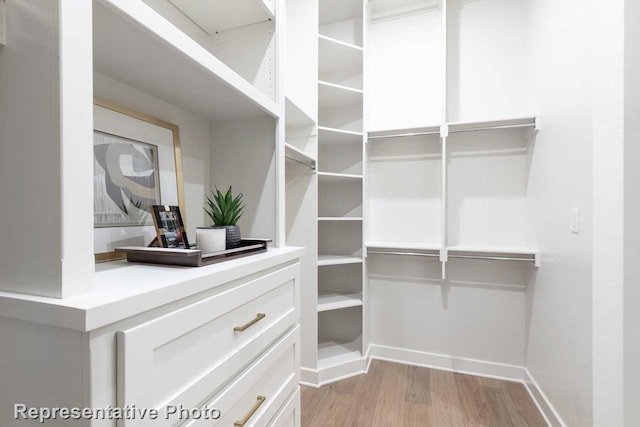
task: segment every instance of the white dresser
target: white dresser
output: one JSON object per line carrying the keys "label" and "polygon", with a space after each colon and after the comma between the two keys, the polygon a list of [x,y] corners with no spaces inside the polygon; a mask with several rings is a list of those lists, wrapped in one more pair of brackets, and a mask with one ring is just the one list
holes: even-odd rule
{"label": "white dresser", "polygon": [[[98,266],[94,292],[77,297],[60,300],[0,292],[0,340],[2,344],[0,370],[0,426],[43,425],[37,420],[14,420],[15,404],[23,404],[30,408],[92,408],[94,413],[82,420],[65,419],[65,413],[44,425],[128,426],[300,426],[299,372],[300,366],[300,249],[282,248],[254,256],[202,268],[178,268],[117,262]],[[128,409],[126,420],[102,419],[110,408]]]}

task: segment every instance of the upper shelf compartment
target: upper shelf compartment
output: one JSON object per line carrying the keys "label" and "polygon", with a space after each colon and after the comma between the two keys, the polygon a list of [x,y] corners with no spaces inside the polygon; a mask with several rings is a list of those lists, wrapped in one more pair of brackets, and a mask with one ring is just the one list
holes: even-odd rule
{"label": "upper shelf compartment", "polygon": [[279,109],[274,100],[243,78],[196,41],[140,0],[101,0],[94,3],[93,27],[94,47],[94,66],[95,70],[166,101],[209,118],[217,120],[256,116],[266,114],[275,117],[279,117]]}
{"label": "upper shelf compartment", "polygon": [[363,47],[363,18],[364,2],[361,0],[319,0],[319,22],[320,26],[319,30],[320,34],[353,45]]}
{"label": "upper shelf compartment", "polygon": [[275,19],[273,2],[269,0],[245,0],[241,1],[235,0],[170,0],[168,1],[178,9],[206,32],[211,34],[270,20]]}
{"label": "upper shelf compartment", "polygon": [[323,35],[319,35],[319,78],[320,80],[358,89],[363,89],[362,77],[363,73],[363,48],[334,39]]}

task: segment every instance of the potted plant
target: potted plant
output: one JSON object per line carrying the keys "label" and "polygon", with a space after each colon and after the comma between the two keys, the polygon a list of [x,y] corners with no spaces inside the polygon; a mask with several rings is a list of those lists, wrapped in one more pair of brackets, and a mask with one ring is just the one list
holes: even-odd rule
{"label": "potted plant", "polygon": [[245,206],[242,204],[243,194],[241,193],[234,197],[232,193],[231,185],[225,194],[216,188],[211,193],[211,197],[207,197],[206,207],[204,209],[212,221],[214,228],[224,228],[226,231],[226,248],[229,249],[239,247],[241,242],[241,234],[240,229],[237,224],[243,213]]}

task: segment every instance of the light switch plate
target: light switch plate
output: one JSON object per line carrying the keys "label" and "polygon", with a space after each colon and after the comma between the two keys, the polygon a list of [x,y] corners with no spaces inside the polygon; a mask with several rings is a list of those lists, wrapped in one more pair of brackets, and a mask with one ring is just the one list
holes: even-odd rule
{"label": "light switch plate", "polygon": [[572,233],[574,233],[578,234],[580,231],[580,210],[578,209],[572,209],[571,212],[571,222],[570,229]]}

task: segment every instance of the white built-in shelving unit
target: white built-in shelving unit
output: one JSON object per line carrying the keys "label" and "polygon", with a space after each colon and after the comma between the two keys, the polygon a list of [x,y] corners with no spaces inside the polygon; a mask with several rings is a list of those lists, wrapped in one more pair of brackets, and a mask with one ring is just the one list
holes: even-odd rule
{"label": "white built-in shelving unit", "polygon": [[366,308],[364,346],[370,357],[436,366],[456,370],[468,360],[483,361],[470,370],[503,377],[502,364],[525,366],[528,298],[542,261],[533,210],[541,188],[533,177],[532,165],[540,166],[536,140],[539,131],[529,70],[531,49],[527,38],[528,2],[519,0],[371,0],[366,32],[366,160],[364,168],[365,194],[365,282],[363,303]]}
{"label": "white built-in shelving unit", "polygon": [[[215,185],[221,188],[231,185],[245,194],[247,209],[240,223],[244,235],[271,238],[276,246],[284,245],[280,203],[284,192],[283,167],[279,159],[284,151],[284,133],[278,130],[278,122],[285,110],[281,87],[282,50],[277,44],[285,39],[279,36],[278,1],[249,0],[241,4],[232,1],[158,0],[97,0],[71,6],[59,1],[48,4],[33,2],[33,11],[16,6],[12,10],[12,28],[6,28],[16,51],[29,52],[20,58],[3,55],[3,67],[16,74],[28,69],[32,76],[20,75],[40,83],[31,85],[33,96],[25,96],[22,101],[36,126],[32,131],[12,119],[2,126],[17,140],[41,141],[46,138],[28,136],[29,131],[55,135],[56,144],[47,145],[46,152],[23,145],[22,149],[60,160],[30,176],[31,181],[41,183],[32,189],[32,194],[68,195],[56,201],[56,213],[40,230],[32,218],[17,214],[16,227],[31,230],[45,240],[60,243],[57,249],[43,248],[34,252],[32,247],[16,247],[17,253],[30,252],[40,268],[19,268],[24,260],[11,255],[3,258],[20,277],[8,277],[4,289],[47,296],[62,297],[89,292],[103,268],[94,266],[93,193],[91,189],[93,161],[92,140],[94,107],[92,98],[97,97],[110,103],[179,126],[183,164],[186,226],[190,236],[195,236],[195,227],[208,225],[203,210],[203,197]],[[21,34],[40,34],[39,39],[60,40],[37,51]],[[3,107],[3,117],[8,118],[16,111],[22,111],[19,103]],[[33,99],[41,99],[43,112],[33,108]],[[21,173],[16,163],[16,178]]]}
{"label": "white built-in shelving unit", "polygon": [[[431,256],[435,250],[443,263],[450,259],[484,259],[498,261],[532,262],[537,267],[541,264],[537,249],[519,243],[526,243],[526,214],[519,205],[515,211],[505,204],[480,202],[482,212],[471,211],[462,218],[455,218],[454,213],[462,212],[460,204],[470,190],[489,191],[501,191],[501,187],[514,185],[514,172],[526,173],[527,146],[536,129],[535,117],[469,122],[446,123],[440,126],[431,126],[368,132],[368,140],[372,154],[370,158],[376,168],[378,163],[385,164],[389,170],[385,172],[393,181],[401,177],[390,173],[398,168],[406,168],[407,158],[419,163],[423,173],[431,168],[435,182],[431,215],[432,222],[440,224],[440,229],[425,230],[420,241],[414,240],[421,235],[414,229],[399,232],[408,239],[403,242],[373,240],[367,243],[367,248],[378,254]],[[372,215],[372,227],[369,234],[376,237],[384,234],[382,225],[376,225],[376,216],[384,216],[384,209],[376,207]],[[430,143],[432,168],[426,167],[428,155],[423,152]],[[430,215],[427,209],[416,210],[414,206],[407,208],[408,213],[415,212]],[[422,151],[411,151],[407,154],[405,149],[412,146]],[[476,222],[468,228],[459,221]],[[487,186],[489,178],[495,185],[494,190]],[[478,156],[483,160],[479,163],[473,160]],[[387,147],[374,147],[374,144],[383,144]],[[394,238],[399,237],[395,228]],[[477,174],[468,174],[473,169]],[[511,230],[504,229],[511,224]],[[446,278],[443,264],[443,278]],[[410,222],[414,227],[417,222]]]}
{"label": "white built-in shelving unit", "polygon": [[363,47],[364,35],[365,2],[361,0],[319,0],[318,63],[318,212],[317,216],[318,244],[317,364],[307,372],[303,371],[303,379],[316,384],[324,383],[365,369],[364,356],[364,293],[363,280],[364,258],[363,234],[364,222],[364,69],[365,51]]}

